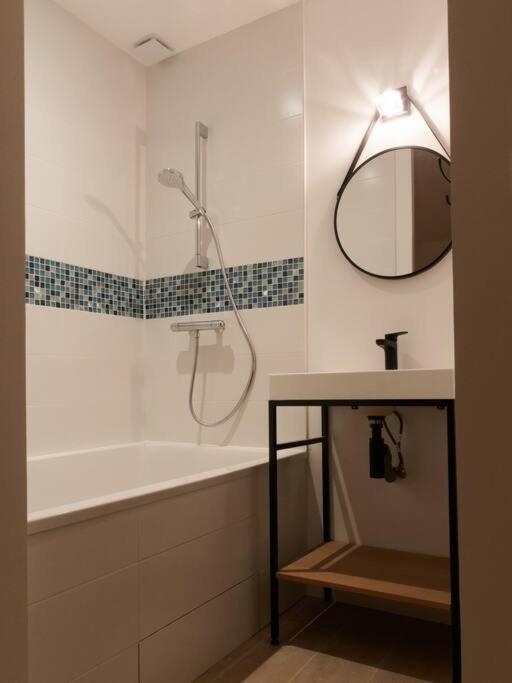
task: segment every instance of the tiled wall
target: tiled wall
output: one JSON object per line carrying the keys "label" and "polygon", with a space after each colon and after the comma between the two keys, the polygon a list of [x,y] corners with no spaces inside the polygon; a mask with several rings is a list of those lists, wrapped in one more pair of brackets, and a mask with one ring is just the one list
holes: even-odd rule
{"label": "tiled wall", "polygon": [[[133,441],[141,438],[255,445],[265,445],[268,373],[304,369],[303,299],[303,103],[301,7],[296,5],[199,46],[147,71],[49,0],[26,1],[27,174],[27,258],[26,279],[28,356],[27,362],[29,454],[38,454]],[[226,413],[237,399],[249,370],[249,352],[229,310],[213,245],[208,245],[209,271],[199,273],[193,265],[194,233],[184,197],[157,184],[157,173],[163,166],[178,166],[194,182],[194,124],[199,118],[209,125],[207,205],[219,233],[235,294],[256,344],[259,371],[247,406],[225,426],[201,431],[188,414],[187,397],[192,362],[188,335],[171,335],[167,316],[221,315],[228,323],[223,336],[203,335],[197,392],[198,409],[208,421]],[[296,410],[283,417],[284,433],[295,437],[304,427],[304,412]]]}
{"label": "tiled wall", "polygon": [[[26,24],[26,91],[27,253],[45,260],[28,264],[28,293],[35,303],[48,295],[53,303],[72,301],[74,310],[30,305],[26,307],[27,321],[28,448],[30,455],[137,440],[141,433],[141,393],[140,352],[142,337],[141,322],[127,317],[90,314],[83,309],[131,308],[134,302],[119,300],[113,280],[103,279],[101,274],[119,274],[119,285],[143,278],[145,139],[145,70],[50,0],[28,0],[25,4]],[[61,280],[69,278],[69,286],[60,287]]]}
{"label": "tiled wall", "polygon": [[113,274],[33,256],[27,256],[25,266],[25,299],[28,304],[106,314],[139,318],[144,317],[144,288],[141,280]]}
{"label": "tiled wall", "polygon": [[[148,320],[145,324],[145,402],[146,434],[151,438],[199,442],[265,445],[267,440],[267,385],[269,372],[301,371],[304,367],[304,306],[285,304],[302,302],[303,270],[303,125],[302,18],[299,4],[188,50],[148,71],[147,230],[147,284]],[[194,264],[194,224],[188,217],[189,205],[180,193],[161,186],[157,181],[158,171],[168,166],[182,170],[189,185],[194,186],[194,125],[199,119],[210,128],[207,144],[207,206],[218,231],[247,325],[254,339],[258,357],[257,380],[246,405],[232,421],[212,429],[200,429],[189,415],[187,399],[193,356],[188,334],[170,334],[168,321],[153,313],[153,306],[162,301],[165,313],[180,314],[185,319],[198,313],[227,320],[224,334],[207,333],[201,334],[201,354],[195,399],[198,411],[210,422],[227,413],[239,396],[250,369],[250,353],[231,313],[225,313],[225,296],[219,288],[220,272],[214,245],[208,240],[207,253],[213,273],[198,273]],[[283,416],[284,433],[295,437],[304,427],[304,412],[297,409]]]}
{"label": "tiled wall", "polygon": [[[25,264],[25,299],[27,304],[117,316],[152,319],[232,310],[220,269],[208,270],[165,277],[145,281],[34,256],[27,256]],[[239,310],[301,304],[304,300],[304,264],[302,256],[297,258],[231,267],[226,272],[232,293]]]}

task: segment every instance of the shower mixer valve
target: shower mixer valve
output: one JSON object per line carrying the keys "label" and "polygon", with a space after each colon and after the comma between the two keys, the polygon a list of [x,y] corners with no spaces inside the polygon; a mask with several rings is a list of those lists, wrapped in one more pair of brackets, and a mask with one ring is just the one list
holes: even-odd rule
{"label": "shower mixer valve", "polygon": [[174,332],[199,332],[203,330],[214,330],[223,331],[225,328],[225,322],[222,320],[208,320],[206,321],[199,321],[177,322],[171,323],[171,330]]}

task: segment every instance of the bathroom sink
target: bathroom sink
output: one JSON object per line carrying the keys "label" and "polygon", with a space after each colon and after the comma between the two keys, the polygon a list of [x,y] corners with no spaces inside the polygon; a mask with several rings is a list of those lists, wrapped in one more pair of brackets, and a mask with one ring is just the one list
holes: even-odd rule
{"label": "bathroom sink", "polygon": [[320,372],[270,375],[270,400],[341,400],[350,399],[369,400],[373,399],[392,400],[412,400],[451,399],[455,398],[454,373],[453,369],[413,369],[409,370],[397,370],[354,372]]}

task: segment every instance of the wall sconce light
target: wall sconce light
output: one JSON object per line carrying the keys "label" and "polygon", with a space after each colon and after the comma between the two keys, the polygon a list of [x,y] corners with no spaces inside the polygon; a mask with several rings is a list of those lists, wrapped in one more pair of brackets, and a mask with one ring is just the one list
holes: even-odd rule
{"label": "wall sconce light", "polygon": [[446,157],[449,159],[450,155],[446,145],[443,140],[441,135],[434,123],[423,108],[414,98],[410,96],[407,90],[407,85],[402,87],[385,91],[377,98],[375,111],[372,119],[362,139],[347,173],[345,179],[338,192],[338,198],[340,197],[344,189],[355,169],[371,134],[376,124],[380,121],[386,121],[412,113],[412,106],[419,113],[445,153]]}
{"label": "wall sconce light", "polygon": [[411,101],[408,95],[406,86],[402,86],[401,88],[394,90],[387,90],[380,95],[377,99],[376,106],[381,118],[386,120],[401,116],[411,114]]}

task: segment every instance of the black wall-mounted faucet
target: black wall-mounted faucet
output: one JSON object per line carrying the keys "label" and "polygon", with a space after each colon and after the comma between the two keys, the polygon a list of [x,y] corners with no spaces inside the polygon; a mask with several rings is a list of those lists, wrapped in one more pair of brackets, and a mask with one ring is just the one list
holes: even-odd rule
{"label": "black wall-mounted faucet", "polygon": [[384,350],[385,356],[385,370],[393,370],[398,369],[398,336],[399,336],[409,333],[406,331],[400,331],[402,332],[386,333],[384,339],[377,339],[376,344]]}

